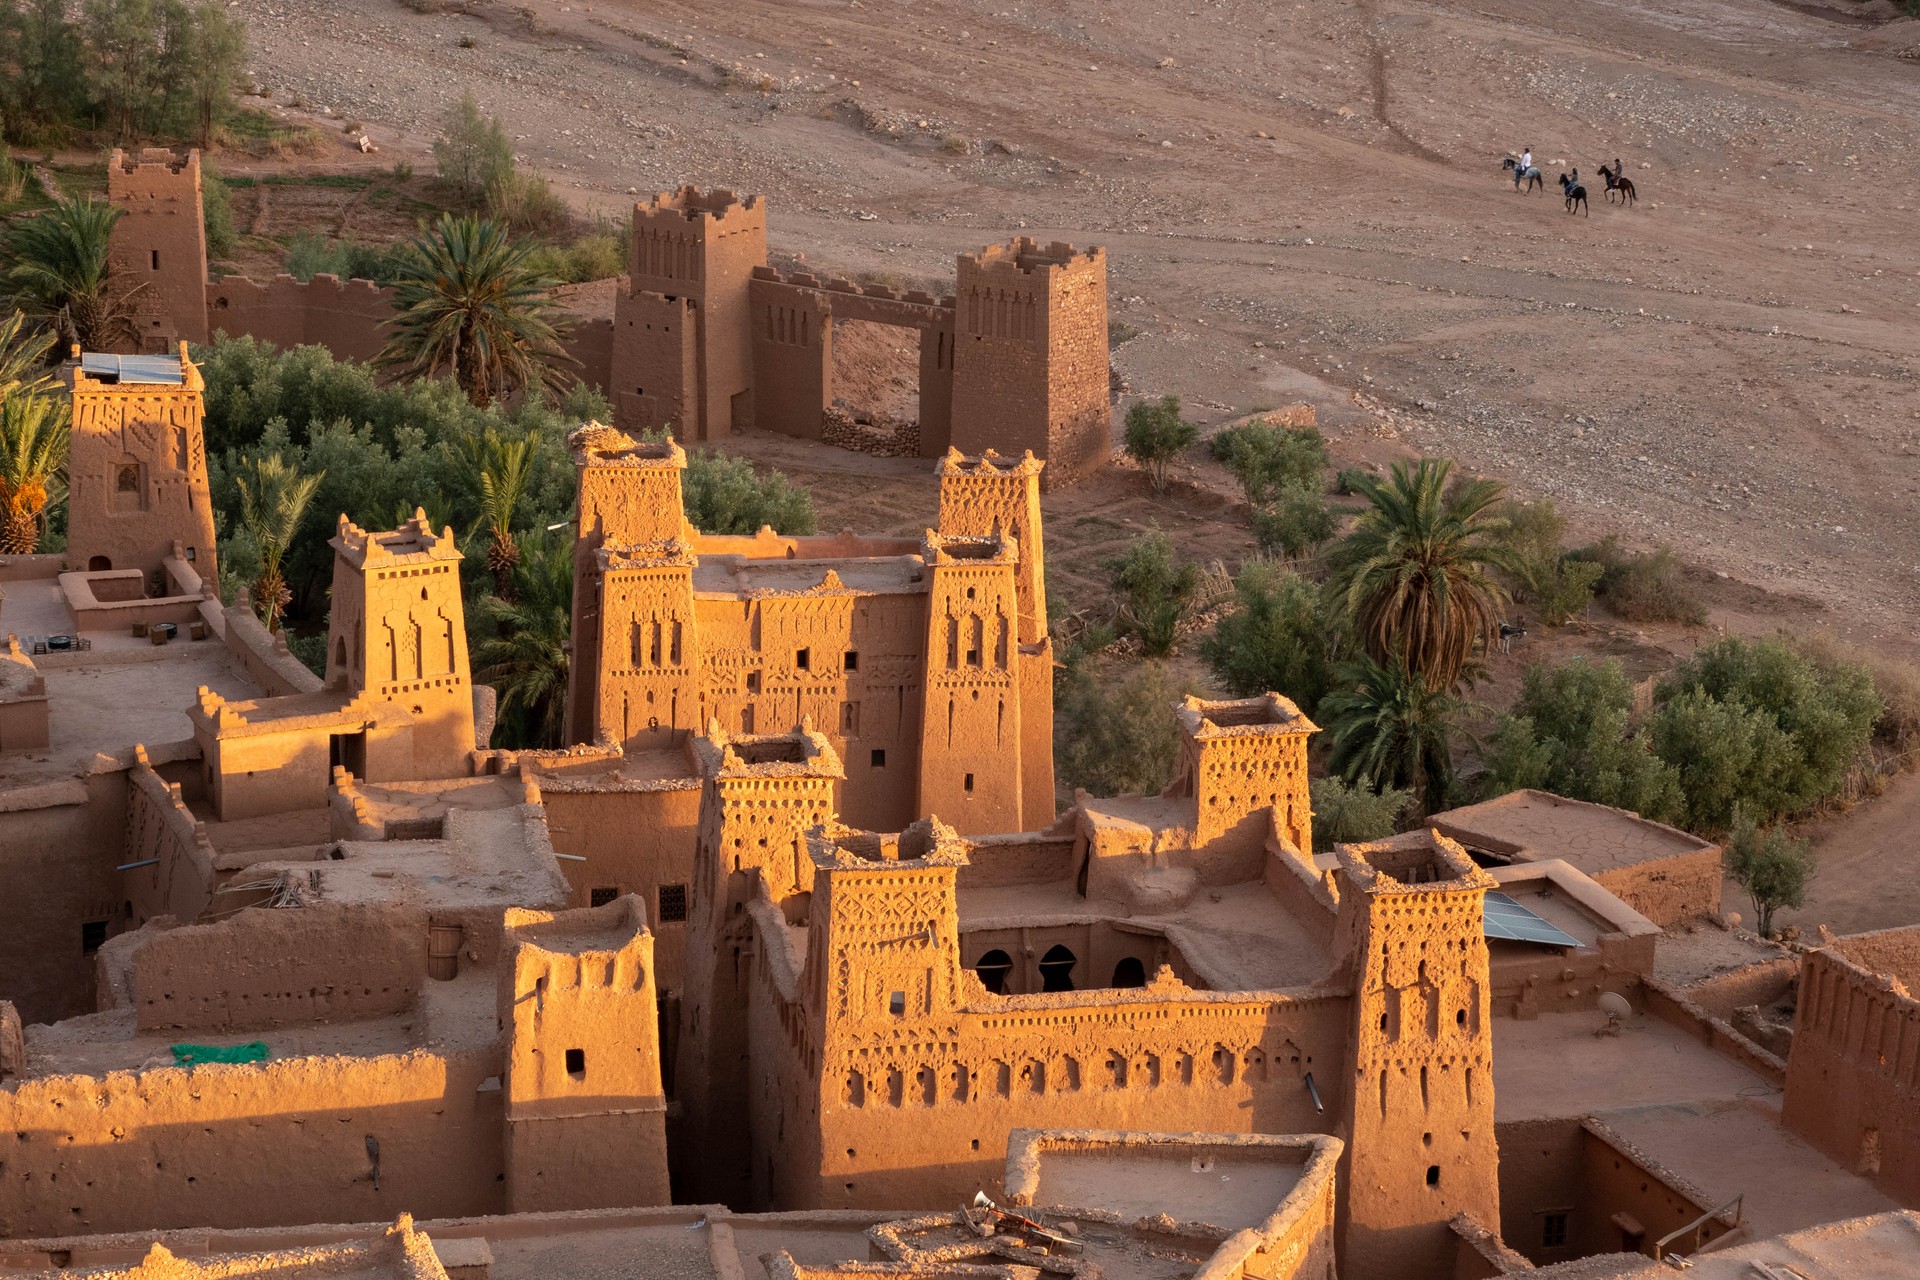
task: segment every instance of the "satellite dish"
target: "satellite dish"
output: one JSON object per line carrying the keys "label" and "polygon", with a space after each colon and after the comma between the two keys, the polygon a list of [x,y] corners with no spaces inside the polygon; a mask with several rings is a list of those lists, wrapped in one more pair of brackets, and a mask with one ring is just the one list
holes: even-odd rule
{"label": "satellite dish", "polygon": [[1607,1019],[1606,1025],[1594,1034],[1599,1035],[1618,1035],[1623,1023],[1633,1015],[1633,1009],[1629,1001],[1623,996],[1615,992],[1605,991],[1598,997],[1597,1006]]}

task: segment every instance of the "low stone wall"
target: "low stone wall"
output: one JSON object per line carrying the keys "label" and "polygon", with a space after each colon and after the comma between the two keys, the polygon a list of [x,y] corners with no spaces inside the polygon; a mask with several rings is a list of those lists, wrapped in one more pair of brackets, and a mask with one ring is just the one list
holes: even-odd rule
{"label": "low stone wall", "polygon": [[1714,1015],[1690,999],[1683,990],[1650,975],[1641,977],[1641,999],[1647,1013],[1697,1037],[1704,1045],[1741,1063],[1777,1085],[1786,1083],[1786,1063],[1738,1030],[1727,1020]]}
{"label": "low stone wall", "polygon": [[921,435],[919,421],[882,417],[869,421],[858,421],[850,414],[837,408],[829,408],[823,412],[820,438],[823,443],[879,457],[921,457]]}

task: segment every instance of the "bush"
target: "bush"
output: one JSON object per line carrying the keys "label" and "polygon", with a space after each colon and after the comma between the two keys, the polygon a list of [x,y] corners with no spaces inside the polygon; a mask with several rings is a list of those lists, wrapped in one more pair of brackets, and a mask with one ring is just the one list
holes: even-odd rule
{"label": "bush", "polygon": [[1337,472],[1334,484],[1335,492],[1345,497],[1361,492],[1360,482],[1372,479],[1371,473],[1362,468],[1343,468]]}
{"label": "bush", "polygon": [[1217,681],[1235,696],[1249,697],[1272,691],[1286,695],[1311,716],[1330,683],[1330,639],[1338,633],[1328,618],[1319,588],[1295,571],[1256,561],[1244,565],[1234,580],[1235,606],[1200,643],[1200,654]]}
{"label": "bush", "polygon": [[1271,504],[1254,512],[1254,529],[1257,542],[1263,552],[1282,554],[1290,558],[1299,558],[1317,551],[1333,538],[1336,530],[1335,518],[1319,489],[1289,488],[1281,493]]}
{"label": "bush", "polygon": [[439,176],[456,188],[464,199],[475,205],[488,196],[502,178],[512,174],[514,163],[511,145],[500,122],[481,113],[469,90],[445,112],[442,121],[443,136],[433,143],[432,150]]}
{"label": "bush", "polygon": [[1123,443],[1124,451],[1146,471],[1155,490],[1164,491],[1168,482],[1167,470],[1170,463],[1193,446],[1197,438],[1197,428],[1180,417],[1180,398],[1169,394],[1157,402],[1144,401],[1131,407],[1126,416]]}
{"label": "bush", "polygon": [[1903,758],[1903,767],[1911,767],[1910,757],[1920,749],[1920,667],[1881,652],[1852,645],[1827,632],[1784,638],[1829,676],[1849,668],[1865,670],[1884,708],[1875,724],[1874,739],[1886,751]]}
{"label": "bush", "polygon": [[1105,562],[1121,600],[1117,622],[1122,630],[1139,638],[1143,654],[1154,658],[1170,653],[1200,579],[1199,566],[1180,560],[1168,535],[1157,529],[1137,540],[1126,552]]}
{"label": "bush", "polygon": [[1609,535],[1598,543],[1570,554],[1577,560],[1596,563],[1601,569],[1596,591],[1609,608],[1621,617],[1638,622],[1676,622],[1694,626],[1705,624],[1706,611],[1685,581],[1681,564],[1670,547],[1662,546],[1649,553],[1629,553],[1620,544],[1616,535]]}
{"label": "bush", "polygon": [[408,250],[405,245],[376,245],[353,241],[331,241],[314,231],[301,231],[289,245],[285,265],[287,272],[304,283],[317,274],[330,274],[343,280],[364,279],[383,285],[393,284],[405,267]]}
{"label": "bush", "polygon": [[1061,782],[1099,795],[1156,794],[1171,782],[1179,763],[1181,739],[1175,707],[1189,691],[1159,663],[1144,663],[1119,676],[1085,666],[1068,673],[1060,689],[1055,718],[1056,765]]}
{"label": "bush", "polygon": [[1645,735],[1631,727],[1632,686],[1617,661],[1597,663],[1578,658],[1553,669],[1536,663],[1527,672],[1511,713],[1501,718],[1493,735],[1482,794],[1490,797],[1523,788],[1538,788],[1571,798],[1629,809],[1654,820],[1675,821],[1685,816],[1678,771],[1654,754]]}
{"label": "bush", "polygon": [[1381,839],[1394,834],[1400,817],[1407,809],[1412,797],[1409,791],[1389,787],[1379,790],[1348,783],[1337,777],[1314,779],[1310,784],[1313,846],[1316,852],[1328,851],[1336,843],[1354,843]]}
{"label": "bush", "polygon": [[542,245],[535,249],[528,259],[529,269],[536,274],[566,283],[579,283],[618,276],[627,267],[619,239],[612,235],[596,234],[587,236],[568,246]]}
{"label": "bush", "polygon": [[790,484],[781,472],[772,471],[762,478],[747,460],[703,450],[690,456],[683,477],[683,498],[687,517],[700,532],[716,535],[754,535],[764,524],[785,535],[813,534],[817,525],[809,490]]}
{"label": "bush", "polygon": [[327,663],[327,632],[321,631],[307,635],[296,635],[289,632],[284,632],[289,650],[293,656],[315,674],[324,677]]}
{"label": "bush", "polygon": [[232,252],[237,242],[228,187],[209,164],[202,165],[203,221],[207,251],[210,258],[221,258]]}
{"label": "bush", "polygon": [[1248,502],[1258,506],[1270,502],[1288,489],[1300,488],[1316,492],[1324,491],[1328,459],[1325,438],[1316,427],[1286,427],[1261,418],[1217,432],[1210,441],[1210,451],[1239,479]]}
{"label": "bush", "polygon": [[1558,627],[1588,607],[1605,569],[1596,561],[1572,558],[1562,544],[1566,523],[1549,500],[1532,502],[1508,501],[1499,512],[1507,526],[1500,539],[1508,554],[1507,576],[1516,599],[1533,604],[1544,625]]}
{"label": "bush", "polygon": [[1737,821],[1723,857],[1728,875],[1747,892],[1755,907],[1757,932],[1771,938],[1775,913],[1781,908],[1798,909],[1804,905],[1805,892],[1817,869],[1817,858],[1808,842],[1793,838],[1777,825],[1763,831],[1743,817]]}
{"label": "bush", "polygon": [[1726,831],[1740,812],[1769,823],[1808,809],[1840,791],[1853,763],[1866,747],[1884,707],[1866,670],[1845,663],[1824,671],[1780,639],[1748,641],[1730,638],[1702,648],[1659,683],[1651,726],[1654,751],[1678,771],[1690,825],[1701,831]]}
{"label": "bush", "polygon": [[508,167],[494,176],[486,188],[487,207],[492,216],[518,231],[539,234],[551,233],[568,225],[572,219],[571,209],[561,197],[555,194],[547,180],[539,175],[514,171],[509,157]]}

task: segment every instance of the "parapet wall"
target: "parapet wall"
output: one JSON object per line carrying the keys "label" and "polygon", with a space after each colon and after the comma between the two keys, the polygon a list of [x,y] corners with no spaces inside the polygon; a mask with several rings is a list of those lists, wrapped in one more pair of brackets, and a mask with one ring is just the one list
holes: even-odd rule
{"label": "parapet wall", "polygon": [[157,934],[133,953],[132,966],[137,1025],[142,1030],[241,1031],[384,1016],[412,1008],[426,973],[428,920],[421,910],[395,903],[315,906],[291,910],[251,909],[217,923],[176,928]]}
{"label": "parapet wall", "polygon": [[7,1173],[8,1194],[0,1197],[0,1238],[143,1230],[183,1226],[222,1228],[381,1220],[403,1204],[430,1215],[453,1217],[503,1212],[503,1094],[485,1083],[502,1070],[497,1051],[465,1051],[443,1055],[419,1051],[370,1057],[302,1057],[255,1063],[45,1077],[0,1084],[0,1161]]}
{"label": "parapet wall", "polygon": [[262,696],[277,696],[320,691],[324,686],[323,680],[290,652],[283,635],[270,634],[243,598],[224,612],[224,637],[229,649],[240,661],[250,679],[260,688]]}
{"label": "parapet wall", "polygon": [[152,769],[145,748],[136,747],[137,764],[128,774],[127,836],[123,863],[134,867],[124,874],[123,884],[134,914],[129,927],[159,916],[170,916],[181,921],[194,921],[208,906],[213,891],[215,853],[203,825],[189,812],[177,784],[169,784]]}
{"label": "parapet wall", "polygon": [[305,344],[325,346],[336,358],[366,361],[376,357],[386,343],[394,310],[392,290],[365,280],[341,280],[329,274],[317,274],[304,283],[285,273],[263,283],[239,276],[223,276],[206,284],[206,329],[234,336],[250,336],[283,349]]}
{"label": "parapet wall", "polygon": [[1856,936],[1806,955],[1802,971],[1796,1023],[1787,1069],[1782,1121],[1840,1164],[1871,1178],[1883,1191],[1903,1203],[1920,1203],[1920,1003],[1900,979],[1868,968],[1849,956],[1870,956],[1882,962],[1909,962],[1920,928]]}

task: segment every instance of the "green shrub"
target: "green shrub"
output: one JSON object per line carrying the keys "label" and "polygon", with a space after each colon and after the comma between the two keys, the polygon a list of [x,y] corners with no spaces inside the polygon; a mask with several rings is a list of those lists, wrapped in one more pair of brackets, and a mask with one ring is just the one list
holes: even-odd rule
{"label": "green shrub", "polygon": [[362,279],[385,285],[393,283],[404,269],[409,249],[404,245],[377,245],[354,241],[331,241],[316,232],[302,231],[296,235],[288,248],[285,266],[287,272],[303,282],[318,274],[330,274],[342,280]]}
{"label": "green shrub", "polygon": [[619,240],[612,235],[595,235],[585,236],[571,245],[540,245],[529,255],[528,268],[536,274],[566,283],[578,283],[618,276],[626,267]]}
{"label": "green shrub", "polygon": [[1241,483],[1248,502],[1258,506],[1269,502],[1288,489],[1301,488],[1317,492],[1324,490],[1328,459],[1325,438],[1316,427],[1287,427],[1260,418],[1217,432],[1209,442],[1213,456],[1225,464]]}
{"label": "green shrub", "polygon": [[1884,707],[1866,670],[1845,663],[1823,670],[1780,639],[1747,641],[1731,637],[1698,650],[1658,684],[1651,728],[1654,751],[1678,771],[1690,827],[1709,832],[1728,830],[1738,812],[1768,823],[1810,808],[1841,791],[1851,767],[1866,747]]}
{"label": "green shrub", "polygon": [[1290,569],[1255,561],[1244,565],[1234,580],[1235,605],[1200,643],[1200,654],[1217,681],[1235,696],[1249,697],[1272,691],[1289,697],[1311,716],[1328,687],[1331,674],[1330,640],[1337,634],[1316,585]]}
{"label": "green shrub", "polygon": [[324,676],[326,671],[328,634],[324,631],[311,634],[299,635],[283,631],[291,654],[316,675]]}
{"label": "green shrub", "polygon": [[1783,638],[1830,676],[1850,668],[1866,671],[1884,708],[1875,724],[1874,739],[1885,751],[1903,758],[1903,767],[1911,767],[1911,757],[1920,750],[1920,667],[1884,652],[1850,644],[1827,632]]}
{"label": "green shrub", "polygon": [[1158,657],[1170,652],[1201,578],[1198,565],[1180,560],[1169,537],[1157,528],[1136,541],[1124,553],[1105,562],[1120,601],[1118,627],[1138,638],[1144,655]]}
{"label": "green shrub", "polygon": [[1324,777],[1310,782],[1313,845],[1316,852],[1330,851],[1336,843],[1355,843],[1381,839],[1396,833],[1400,817],[1407,809],[1412,798],[1410,791],[1389,787],[1377,790],[1364,786],[1350,784],[1338,777]]}
{"label": "green shrub", "polygon": [[207,251],[210,258],[221,258],[231,253],[237,242],[228,187],[209,163],[202,166],[203,221]]}
{"label": "green shrub", "polygon": [[490,194],[502,178],[513,174],[514,160],[511,144],[499,120],[482,114],[471,92],[467,91],[442,116],[443,135],[432,143],[432,151],[440,178],[454,186],[465,200],[476,205]]}
{"label": "green shrub", "polygon": [[1180,417],[1180,398],[1169,394],[1157,402],[1145,401],[1131,406],[1126,416],[1123,443],[1124,451],[1146,471],[1155,490],[1164,491],[1168,482],[1167,470],[1170,463],[1191,448],[1197,438],[1197,428]]}
{"label": "green shrub", "polygon": [[1674,622],[1696,626],[1705,624],[1706,610],[1685,581],[1683,568],[1672,548],[1663,546],[1646,553],[1627,552],[1613,534],[1598,543],[1570,554],[1577,560],[1597,563],[1602,570],[1597,587],[1598,596],[1619,616],[1636,622]]}
{"label": "green shrub", "polygon": [[1290,558],[1298,558],[1316,552],[1334,537],[1336,529],[1335,518],[1320,490],[1297,487],[1284,490],[1267,506],[1254,510],[1254,529],[1257,542],[1263,552],[1282,554]]}
{"label": "green shrub", "polygon": [[1055,760],[1061,782],[1099,795],[1156,794],[1172,781],[1179,762],[1181,739],[1175,708],[1188,691],[1161,663],[1148,662],[1117,673],[1087,664],[1069,673],[1060,685],[1055,718]]}
{"label": "green shrub", "polygon": [[1536,663],[1527,671],[1519,698],[1496,727],[1485,761],[1487,771],[1482,794],[1492,796],[1523,788],[1537,788],[1573,798],[1632,810],[1657,821],[1675,821],[1685,816],[1678,771],[1653,753],[1648,738],[1630,724],[1633,687],[1617,661],[1594,663],[1582,658],[1552,668]]}
{"label": "green shrub", "polygon": [[791,484],[777,469],[761,476],[747,460],[704,450],[690,455],[683,477],[683,499],[687,517],[700,532],[716,535],[750,536],[766,525],[785,536],[813,534],[817,525],[809,490]]}
{"label": "green shrub", "polygon": [[538,234],[550,234],[567,226],[572,220],[571,208],[541,175],[517,171],[510,166],[492,178],[485,191],[488,212],[517,231]]}
{"label": "green shrub", "polygon": [[1503,504],[1499,513],[1507,525],[1500,539],[1508,554],[1506,576],[1517,600],[1532,604],[1545,625],[1558,627],[1588,608],[1605,569],[1596,561],[1572,557],[1563,546],[1565,523],[1550,500],[1530,502],[1510,501]]}
{"label": "green shrub", "polygon": [[1743,816],[1737,820],[1723,856],[1728,876],[1745,890],[1755,907],[1757,933],[1771,938],[1775,913],[1781,908],[1798,909],[1804,905],[1805,892],[1817,869],[1817,859],[1809,842],[1793,838],[1778,824],[1763,831]]}
{"label": "green shrub", "polygon": [[1337,473],[1334,484],[1336,494],[1349,496],[1360,492],[1359,482],[1371,479],[1371,473],[1362,468],[1342,468]]}

